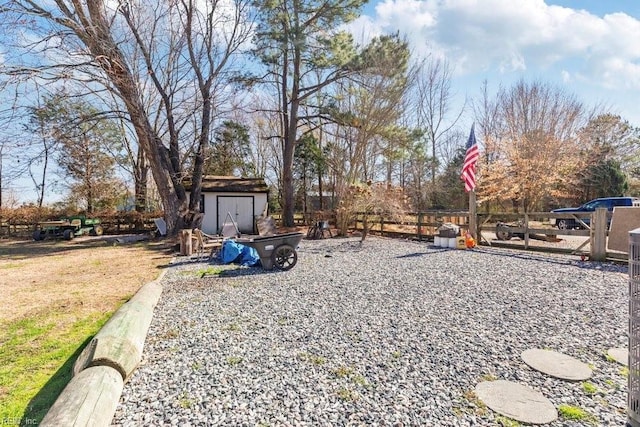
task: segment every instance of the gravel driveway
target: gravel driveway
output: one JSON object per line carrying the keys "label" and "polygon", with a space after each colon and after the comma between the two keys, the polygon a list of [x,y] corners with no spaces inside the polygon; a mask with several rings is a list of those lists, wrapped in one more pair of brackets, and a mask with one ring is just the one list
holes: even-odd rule
{"label": "gravel driveway", "polygon": [[[565,403],[588,411],[593,425],[622,425],[626,422],[627,370],[604,356],[609,347],[626,347],[628,278],[625,266],[585,262],[576,257],[547,255],[484,247],[473,250],[437,249],[425,243],[369,237],[361,248],[355,239],[302,240],[298,252],[298,265],[286,273],[179,259],[164,277],[164,292],[155,312],[141,365],[126,385],[113,423],[117,425],[333,426],[338,425],[464,426],[499,426],[500,417],[480,403],[472,391],[478,382],[493,379],[516,381],[542,392],[556,407]],[[530,348],[552,349],[573,356],[593,367],[592,387],[548,377],[524,365],[519,354]],[[569,421],[561,417],[550,426],[584,426],[589,420]],[[198,276],[222,267],[225,274]]]}

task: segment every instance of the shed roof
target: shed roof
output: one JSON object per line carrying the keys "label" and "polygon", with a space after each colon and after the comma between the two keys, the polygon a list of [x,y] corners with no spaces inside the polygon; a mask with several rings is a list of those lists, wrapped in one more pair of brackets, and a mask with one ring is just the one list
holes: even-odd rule
{"label": "shed roof", "polygon": [[[263,178],[246,178],[231,176],[203,176],[201,192],[242,192],[265,193],[269,193],[269,189]],[[187,191],[191,191],[191,182],[186,181],[185,186]]]}

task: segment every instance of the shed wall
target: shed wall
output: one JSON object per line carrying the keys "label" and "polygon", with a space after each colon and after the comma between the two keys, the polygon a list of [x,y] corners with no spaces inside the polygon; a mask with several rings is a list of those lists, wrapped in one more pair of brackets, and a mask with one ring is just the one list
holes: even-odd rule
{"label": "shed wall", "polygon": [[202,230],[208,234],[217,234],[227,215],[227,211],[231,213],[232,217],[237,223],[242,234],[256,234],[255,225],[255,217],[261,215],[265,209],[268,202],[266,193],[251,193],[209,192],[203,192],[204,200],[204,215],[202,225]]}

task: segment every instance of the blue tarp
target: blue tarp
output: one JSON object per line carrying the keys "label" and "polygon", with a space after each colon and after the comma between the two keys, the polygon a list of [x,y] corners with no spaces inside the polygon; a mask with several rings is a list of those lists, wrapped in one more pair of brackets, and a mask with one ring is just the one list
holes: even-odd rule
{"label": "blue tarp", "polygon": [[243,245],[231,240],[224,240],[219,256],[221,261],[226,264],[233,263],[238,263],[244,266],[254,266],[259,265],[260,259],[256,249],[252,247]]}

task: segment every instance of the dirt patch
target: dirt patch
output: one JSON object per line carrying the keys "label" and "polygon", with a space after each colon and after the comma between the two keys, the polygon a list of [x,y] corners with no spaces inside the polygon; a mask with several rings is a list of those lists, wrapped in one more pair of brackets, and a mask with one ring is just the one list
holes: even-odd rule
{"label": "dirt patch", "polygon": [[51,311],[72,313],[79,318],[91,313],[112,311],[119,303],[127,300],[144,284],[157,278],[162,268],[168,264],[172,253],[167,242],[132,241],[127,239],[105,236],[101,238],[78,238],[71,241],[43,241],[39,242],[10,240],[0,240],[0,324],[28,317],[37,316]]}

